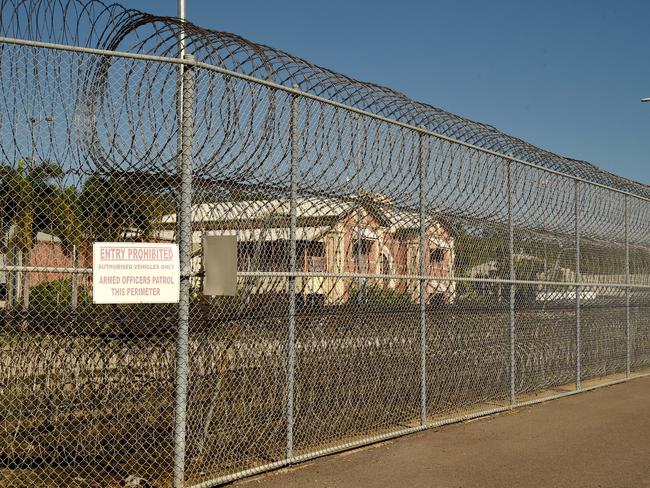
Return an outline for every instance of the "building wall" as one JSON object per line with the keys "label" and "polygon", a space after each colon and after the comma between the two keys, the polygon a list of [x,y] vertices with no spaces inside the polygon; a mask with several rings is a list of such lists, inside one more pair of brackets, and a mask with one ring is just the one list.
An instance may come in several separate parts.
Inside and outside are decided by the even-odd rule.
{"label": "building wall", "polygon": [[[366,274],[419,275],[419,236],[416,232],[396,233],[384,226],[371,214],[364,209],[348,216],[336,225],[334,230],[325,237],[327,272],[336,273],[357,273],[357,258],[354,246],[358,239],[358,229],[360,223],[362,231],[362,239],[370,241],[369,251],[367,255],[367,269]],[[437,224],[426,231],[425,254],[425,274],[434,277],[453,276],[453,265],[454,261],[453,240],[448,232]],[[419,280],[384,279],[370,280],[365,279],[365,285],[391,289],[400,294],[410,294],[413,301],[419,300]],[[350,287],[355,285],[356,278],[327,278],[324,292],[328,303],[341,303],[348,300]],[[455,282],[447,280],[432,280],[427,282],[425,297],[427,301],[439,294],[445,302],[452,302],[455,292]],[[444,255],[438,263],[431,260],[431,251],[438,248],[437,242],[445,242],[449,248],[444,250]]]}
{"label": "building wall", "polygon": [[[73,268],[72,256],[66,256],[60,243],[52,241],[38,241],[35,245],[30,253],[30,257],[29,262],[31,267],[56,267]],[[70,273],[36,272],[30,274],[30,287],[49,281],[68,279],[72,276]],[[77,267],[87,267],[92,266],[92,257],[80,255],[78,261]],[[89,286],[91,281],[89,274],[79,274],[78,281],[81,286]]]}
{"label": "building wall", "polygon": [[[441,225],[437,224],[426,230],[424,255],[425,259],[425,275],[432,277],[442,277],[453,276],[453,269],[455,257],[453,245],[453,239],[448,232]],[[386,240],[387,246],[393,257],[395,265],[394,274],[403,275],[420,275],[420,265],[419,232],[411,231],[400,236],[391,235]],[[456,287],[454,281],[432,279],[427,281],[425,291],[425,300],[429,301],[436,295],[440,295],[444,302],[453,302]],[[409,293],[414,301],[419,300],[419,280],[395,280],[394,289],[400,293]],[[432,254],[437,248],[443,253],[442,258],[439,262],[432,259]],[[445,243],[445,247],[438,246],[440,242]]]}
{"label": "building wall", "polygon": [[[21,264],[33,267],[44,267],[73,268],[72,256],[66,256],[60,243],[54,240],[38,240],[30,252],[28,260],[23,260]],[[14,281],[15,273],[11,272],[4,272],[0,284],[2,288],[1,306],[7,306],[7,300],[11,301],[11,297],[22,296],[23,280],[19,277]],[[28,285],[30,289],[42,284],[53,281],[71,279],[72,273],[56,272],[31,272],[28,276]],[[81,273],[76,276],[79,287],[86,287],[89,291],[92,285],[91,274]],[[79,256],[77,267],[83,268],[92,266],[92,257],[86,254]],[[16,263],[10,251],[7,256],[2,256],[7,264]],[[19,290],[13,290],[17,284]],[[22,298],[17,299],[22,303]]]}
{"label": "building wall", "polygon": [[[355,248],[360,228],[362,239],[368,242],[367,260],[362,269],[364,275],[419,275],[419,235],[417,229],[402,231],[385,225],[373,213],[362,208],[357,212],[353,211],[332,225],[330,230],[316,240],[322,244],[316,260],[311,260],[310,247],[303,242],[297,244],[297,272],[322,272],[330,274],[352,274],[358,272],[357,259]],[[333,276],[296,278],[297,291],[306,301],[310,296],[329,304],[346,303],[350,298],[350,292],[361,285],[366,289],[370,287],[391,290],[398,294],[408,296],[411,301],[419,301],[419,280],[415,279],[338,277]],[[435,279],[428,280],[424,297],[429,300],[436,295],[442,295],[447,303],[454,300],[455,283],[448,280],[438,280],[434,278],[453,275],[454,252],[453,240],[444,227],[437,224],[427,230],[427,246],[425,250],[425,273]],[[251,270],[268,271],[288,271],[288,245],[285,239],[263,243],[276,251],[265,250],[263,254],[269,259],[261,261]],[[267,279],[255,278],[255,293],[286,293],[288,280],[275,276]],[[249,266],[245,259],[260,243],[241,243],[238,266],[239,270],[247,270]],[[439,262],[432,262],[430,252],[438,248],[438,243],[444,243],[446,248]],[[195,256],[196,268],[200,267],[200,248]],[[286,259],[276,260],[270,258],[276,255],[286,255]],[[317,263],[317,269],[311,269],[310,264]]]}

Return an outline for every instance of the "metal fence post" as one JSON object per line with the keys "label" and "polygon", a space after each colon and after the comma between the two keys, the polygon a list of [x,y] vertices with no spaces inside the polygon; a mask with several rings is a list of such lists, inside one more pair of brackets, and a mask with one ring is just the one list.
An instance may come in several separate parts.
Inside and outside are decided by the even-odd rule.
{"label": "metal fence post", "polygon": [[426,426],[427,420],[427,396],[426,383],[427,379],[426,348],[426,292],[425,267],[425,235],[426,231],[425,218],[425,195],[426,165],[424,155],[424,136],[419,132],[418,162],[419,168],[419,260],[419,296],[420,318],[420,345],[421,367],[420,404],[421,410],[421,424]]}
{"label": "metal fence post", "polygon": [[626,378],[629,378],[631,366],[631,342],[630,319],[630,260],[629,237],[629,198],[627,193],[624,198],[625,203],[624,208],[625,245],[625,262],[626,288]]}
{"label": "metal fence post", "polygon": [[[290,127],[291,148],[290,155],[290,238],[289,261],[290,273],[288,281],[288,322],[287,385],[286,428],[286,458],[290,460],[293,456],[294,399],[295,365],[295,324],[296,302],[296,236],[297,214],[297,162],[298,158],[297,107],[297,95],[291,94]],[[295,90],[299,88],[294,85]]]}
{"label": "metal fence post", "polygon": [[[359,145],[355,144],[353,138],[353,148],[355,168],[355,172],[357,199],[357,203],[356,207],[357,211],[356,253],[356,270],[359,275],[361,275],[362,245],[362,205],[362,188],[360,178],[360,169],[361,165],[360,156]],[[364,298],[362,290],[364,287],[363,279],[359,276],[357,278],[357,302],[362,302]],[[357,127],[358,128],[360,117],[355,112],[354,117]],[[356,133],[356,138],[360,138],[358,129]]]}
{"label": "metal fence post", "polygon": [[78,260],[77,245],[73,243],[72,248],[72,252],[71,259],[72,263],[73,271],[71,278],[71,309],[76,312],[78,305],[78,275],[77,271],[78,265]]}
{"label": "metal fence post", "polygon": [[[183,99],[180,127],[182,134],[182,142],[178,164],[178,171],[180,179],[180,188],[178,199],[177,239],[179,246],[180,276],[180,292],[178,310],[178,327],[176,347],[175,392],[175,412],[173,448],[174,452],[173,483],[174,488],[184,487],[185,469],[187,405],[189,364],[188,355],[189,328],[192,226],[191,208],[192,204],[192,148],[194,125],[193,119],[194,97],[194,68],[187,64],[184,70],[182,83]],[[185,55],[184,60],[193,61],[193,55]]]}
{"label": "metal fence post", "polygon": [[514,282],[515,278],[514,255],[514,239],[513,216],[512,168],[512,161],[508,160],[507,166],[508,218],[509,246],[509,269],[510,291],[509,317],[510,351],[510,403],[512,407],[516,404],[515,363],[515,298],[516,290]]}
{"label": "metal fence post", "polygon": [[582,294],[580,262],[581,257],[580,240],[580,182],[576,179],[575,186],[575,234],[576,250],[575,279],[577,284],[576,289],[576,365],[576,388],[578,391],[581,387],[581,294]]}

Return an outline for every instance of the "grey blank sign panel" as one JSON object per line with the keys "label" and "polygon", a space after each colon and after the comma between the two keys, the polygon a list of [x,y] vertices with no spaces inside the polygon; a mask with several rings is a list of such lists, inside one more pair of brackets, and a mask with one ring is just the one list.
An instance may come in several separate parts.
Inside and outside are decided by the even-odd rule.
{"label": "grey blank sign panel", "polygon": [[203,291],[203,295],[218,296],[235,296],[237,291],[237,243],[236,236],[205,236],[203,242],[203,264],[205,273]]}

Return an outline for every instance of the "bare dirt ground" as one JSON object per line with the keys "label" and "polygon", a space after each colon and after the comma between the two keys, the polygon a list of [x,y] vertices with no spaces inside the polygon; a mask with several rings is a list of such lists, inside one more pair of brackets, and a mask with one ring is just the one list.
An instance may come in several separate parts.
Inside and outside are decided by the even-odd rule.
{"label": "bare dirt ground", "polygon": [[576,487],[603,488],[650,487],[650,376],[489,417],[427,431],[376,445],[308,462],[291,468],[245,480],[235,484],[246,488],[305,487],[323,488],[382,487],[438,487],[442,488],[507,487]]}

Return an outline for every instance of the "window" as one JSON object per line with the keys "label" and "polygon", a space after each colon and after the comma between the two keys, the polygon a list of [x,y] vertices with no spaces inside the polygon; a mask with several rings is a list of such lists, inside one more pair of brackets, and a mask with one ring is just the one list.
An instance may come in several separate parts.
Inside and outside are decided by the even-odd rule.
{"label": "window", "polygon": [[307,271],[312,272],[326,272],[326,262],[324,257],[320,256],[308,256]]}
{"label": "window", "polygon": [[445,256],[445,249],[439,248],[435,248],[437,249],[430,250],[430,262],[433,263],[440,263],[444,260]]}
{"label": "window", "polygon": [[252,271],[253,251],[252,246],[248,242],[238,243],[238,269],[241,271]]}
{"label": "window", "polygon": [[309,241],[304,243],[306,263],[306,270],[309,272],[326,272],[326,263],[324,245],[322,242],[313,241]]}
{"label": "window", "polygon": [[[393,258],[388,248],[384,246],[382,250],[381,274],[385,275],[389,275],[394,274],[393,262]],[[387,288],[394,288],[394,281],[389,278],[384,278],[384,286]]]}
{"label": "window", "polygon": [[355,267],[355,271],[361,274],[365,274],[369,273],[369,268],[370,252],[373,242],[369,240],[362,239],[362,240],[355,242],[352,249],[354,258]]}
{"label": "window", "polygon": [[288,242],[280,240],[276,241],[244,242],[238,243],[238,262],[239,270],[244,271],[254,270],[267,271],[276,271],[280,272],[288,270],[289,257]]}
{"label": "window", "polygon": [[264,267],[269,271],[278,272],[287,271],[289,268],[289,241],[278,240],[277,241],[265,242],[262,247],[263,253],[263,258]]}

